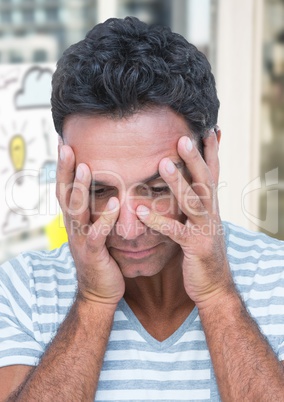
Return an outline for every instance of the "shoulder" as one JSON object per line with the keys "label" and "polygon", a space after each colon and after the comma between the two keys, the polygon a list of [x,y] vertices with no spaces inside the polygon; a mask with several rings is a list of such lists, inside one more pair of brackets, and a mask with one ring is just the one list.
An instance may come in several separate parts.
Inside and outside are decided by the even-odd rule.
{"label": "shoulder", "polygon": [[20,280],[25,281],[33,272],[43,270],[46,272],[52,270],[50,271],[58,270],[62,269],[69,270],[74,266],[74,264],[69,248],[68,243],[64,243],[60,248],[50,251],[35,251],[23,252],[17,256],[3,263],[0,267],[0,277],[7,275],[10,277],[15,277],[15,279],[19,278]]}
{"label": "shoulder", "polygon": [[24,253],[21,256],[21,258],[24,262],[31,272],[31,274],[34,278],[36,280],[42,276],[47,277],[53,277],[53,279],[63,277],[73,277],[76,273],[75,265],[69,248],[68,243],[64,243],[60,248],[55,249],[51,251],[36,251]]}
{"label": "shoulder", "polygon": [[237,226],[230,223],[225,222],[224,226],[226,234],[227,252],[227,256],[235,283],[245,299],[252,303],[260,303],[264,304],[264,298],[267,305],[269,301],[281,306],[283,303],[284,281],[284,242],[270,237],[264,234],[251,231]]}
{"label": "shoulder", "polygon": [[254,232],[237,226],[230,223],[225,222],[224,226],[226,234],[227,248],[227,254],[235,284],[243,299],[248,310],[259,326],[281,361],[284,359],[284,302],[284,242],[270,237],[262,233]]}
{"label": "shoulder", "polygon": [[4,263],[0,267],[0,283],[6,294],[14,294],[23,291],[35,294],[37,294],[39,290],[50,289],[51,285],[54,288],[58,286],[58,283],[72,284],[74,288],[76,280],[76,271],[72,257],[67,242],[58,249],[50,251],[39,251],[23,252],[16,257]]}
{"label": "shoulder", "polygon": [[54,268],[58,268],[61,266],[65,266],[65,268],[68,266],[73,265],[73,261],[68,244],[69,243],[65,243],[59,248],[49,251],[41,250],[43,251],[34,251],[24,252],[17,257],[25,261],[25,264],[30,266],[34,268],[34,269],[42,267]]}
{"label": "shoulder", "polygon": [[261,232],[255,232],[233,224],[228,222],[223,222],[226,236],[227,252],[228,256],[232,261],[236,261],[238,259],[250,258],[251,262],[255,261],[257,259],[261,259],[268,262],[279,261],[284,259],[284,241],[273,238]]}
{"label": "shoulder", "polygon": [[280,240],[272,238],[262,233],[254,232],[237,226],[230,223],[225,222],[224,227],[226,235],[227,251],[227,256],[235,282],[239,287],[242,292],[252,292],[250,295],[257,293],[258,298],[261,292],[269,291],[270,295],[275,294],[282,288],[281,292],[284,292],[284,242]]}
{"label": "shoulder", "polygon": [[0,366],[7,366],[13,364],[35,365],[66,315],[71,304],[76,290],[76,280],[74,263],[68,245],[64,244],[61,248],[51,251],[39,251],[25,252],[10,260],[0,266],[0,319],[1,337],[4,348],[0,349]]}

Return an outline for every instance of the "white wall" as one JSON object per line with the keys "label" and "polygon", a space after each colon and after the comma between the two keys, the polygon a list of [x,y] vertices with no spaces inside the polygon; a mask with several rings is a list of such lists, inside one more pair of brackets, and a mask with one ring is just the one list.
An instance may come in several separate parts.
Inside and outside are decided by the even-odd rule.
{"label": "white wall", "polygon": [[259,156],[259,147],[260,139],[258,126],[260,101],[261,46],[262,8],[262,0],[219,0],[217,58],[217,72],[216,76],[218,92],[221,103],[219,119],[219,124],[222,130],[222,138],[220,148],[221,172],[220,182],[222,187],[219,193],[222,218],[229,220],[249,228],[254,228],[247,212],[252,213],[257,216],[257,192],[251,193],[245,197],[245,212],[242,206],[242,193],[250,182],[258,176]]}

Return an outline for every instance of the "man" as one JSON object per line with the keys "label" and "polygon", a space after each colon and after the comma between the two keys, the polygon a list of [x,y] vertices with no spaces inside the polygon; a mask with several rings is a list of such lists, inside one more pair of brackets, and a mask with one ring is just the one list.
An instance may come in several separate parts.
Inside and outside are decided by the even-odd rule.
{"label": "man", "polygon": [[280,401],[284,401],[284,273],[283,266],[284,248],[282,242],[221,222],[215,190],[218,179],[218,145],[221,130],[216,126],[219,103],[212,74],[207,59],[182,37],[163,27],[150,27],[134,18],[111,19],[91,30],[84,40],[70,47],[60,59],[53,79],[52,110],[55,126],[60,136],[57,188],[57,195],[64,214],[69,240],[60,250],[26,253],[3,265],[1,272],[1,350],[0,391],[2,400],[17,401],[157,401]]}

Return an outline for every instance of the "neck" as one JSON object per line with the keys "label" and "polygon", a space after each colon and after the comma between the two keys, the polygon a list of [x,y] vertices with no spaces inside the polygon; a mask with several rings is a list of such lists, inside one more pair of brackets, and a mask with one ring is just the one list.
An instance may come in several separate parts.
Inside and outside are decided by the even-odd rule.
{"label": "neck", "polygon": [[179,327],[187,317],[194,307],[194,303],[189,297],[185,291],[183,283],[183,278],[181,264],[176,264],[178,266],[164,267],[162,271],[155,275],[150,277],[125,278],[126,288],[124,298],[136,316],[144,327],[152,336],[161,341],[173,334]]}

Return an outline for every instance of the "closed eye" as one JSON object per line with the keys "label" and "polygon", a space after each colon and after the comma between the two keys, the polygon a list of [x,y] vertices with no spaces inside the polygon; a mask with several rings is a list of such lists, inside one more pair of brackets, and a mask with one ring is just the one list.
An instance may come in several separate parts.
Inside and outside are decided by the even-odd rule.
{"label": "closed eye", "polygon": [[145,184],[141,186],[139,191],[140,195],[148,198],[151,197],[149,198],[161,197],[169,194],[170,192],[170,190],[168,186],[167,185],[151,186]]}
{"label": "closed eye", "polygon": [[117,190],[113,187],[106,186],[91,186],[90,189],[90,196],[97,198],[107,198],[112,196],[115,195],[116,191]]}
{"label": "closed eye", "polygon": [[157,187],[150,187],[150,189],[153,195],[160,196],[166,194],[167,194],[171,191],[170,190],[168,186],[164,186],[160,187],[161,186]]}

